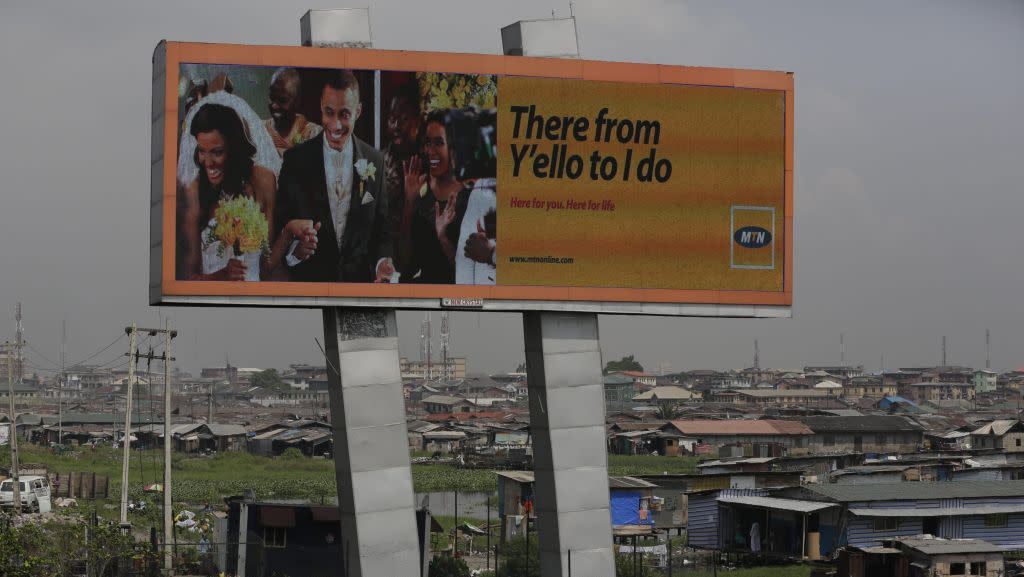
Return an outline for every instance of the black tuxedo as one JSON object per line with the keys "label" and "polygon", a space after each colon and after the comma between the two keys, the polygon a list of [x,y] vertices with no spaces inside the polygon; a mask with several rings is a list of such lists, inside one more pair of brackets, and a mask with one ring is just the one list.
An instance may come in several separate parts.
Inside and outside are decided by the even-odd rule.
{"label": "black tuxedo", "polygon": [[[275,227],[279,232],[289,220],[306,219],[321,223],[316,253],[307,260],[289,268],[292,280],[312,282],[374,282],[378,259],[393,256],[392,241],[388,232],[388,195],[385,182],[382,154],[352,135],[354,163],[364,158],[377,169],[374,178],[363,181],[353,166],[351,200],[343,239],[339,247],[330,208],[324,163],[324,134],[316,137],[296,146],[285,153],[279,179],[279,184],[275,205]],[[364,203],[365,195],[372,195],[372,201]],[[361,198],[360,183],[365,189]]]}

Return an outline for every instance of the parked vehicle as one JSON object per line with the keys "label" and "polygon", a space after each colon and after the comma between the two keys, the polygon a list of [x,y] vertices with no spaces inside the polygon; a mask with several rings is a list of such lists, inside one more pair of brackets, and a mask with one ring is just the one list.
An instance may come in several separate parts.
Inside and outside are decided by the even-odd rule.
{"label": "parked vehicle", "polygon": [[[51,508],[51,491],[48,478],[44,476],[34,475],[24,475],[19,478],[20,497],[23,510],[35,512],[49,512]],[[0,483],[0,508],[14,508],[14,502],[13,479],[8,479]]]}

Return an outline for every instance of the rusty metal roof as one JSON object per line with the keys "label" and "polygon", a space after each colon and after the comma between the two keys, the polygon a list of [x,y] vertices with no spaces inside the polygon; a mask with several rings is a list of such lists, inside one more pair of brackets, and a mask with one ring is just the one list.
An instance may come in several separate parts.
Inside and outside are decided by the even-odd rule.
{"label": "rusty metal roof", "polygon": [[684,435],[697,435],[701,436],[720,435],[812,435],[813,431],[805,425],[797,421],[731,419],[727,420],[675,420],[670,423]]}

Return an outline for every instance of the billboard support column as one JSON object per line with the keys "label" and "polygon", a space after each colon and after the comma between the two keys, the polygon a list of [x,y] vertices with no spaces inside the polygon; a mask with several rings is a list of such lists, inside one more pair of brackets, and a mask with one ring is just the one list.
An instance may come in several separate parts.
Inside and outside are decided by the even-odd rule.
{"label": "billboard support column", "polygon": [[393,309],[324,308],[323,312],[328,376],[334,440],[334,456],[341,523],[341,543],[350,558],[345,560],[349,577],[386,577],[419,574],[419,553],[407,435],[400,373],[396,314]]}
{"label": "billboard support column", "polygon": [[[421,568],[401,379],[396,316],[396,309],[362,309],[333,307],[322,309],[323,314],[332,425],[334,433],[334,456],[341,527],[341,549],[344,553],[344,576],[349,577],[388,577],[421,574]],[[303,46],[372,48],[368,8],[328,10],[309,10],[300,21]]]}
{"label": "billboard support column", "polygon": [[604,398],[597,314],[589,313],[526,312],[523,317],[532,438],[534,450],[535,505],[539,534],[541,574],[545,577],[567,577],[570,551],[578,574],[596,577],[613,577],[614,569],[607,463]]}

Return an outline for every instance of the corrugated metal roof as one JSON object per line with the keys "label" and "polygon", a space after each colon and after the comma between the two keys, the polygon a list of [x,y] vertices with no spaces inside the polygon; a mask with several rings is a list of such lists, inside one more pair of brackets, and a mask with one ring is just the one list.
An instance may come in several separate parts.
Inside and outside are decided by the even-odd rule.
{"label": "corrugated metal roof", "polygon": [[797,421],[731,419],[729,420],[675,420],[671,422],[680,432],[690,435],[810,435],[814,432],[803,424]]}
{"label": "corrugated metal roof", "polygon": [[819,398],[830,396],[830,392],[822,389],[796,390],[789,389],[785,390],[749,390],[733,389],[732,392],[750,397],[761,398],[788,397],[796,397]]}
{"label": "corrugated metal roof", "polygon": [[658,485],[635,477],[624,476],[622,477],[609,477],[609,488],[614,489],[645,488],[654,488]]}
{"label": "corrugated metal roof", "polygon": [[534,474],[530,471],[497,471],[496,473],[499,477],[503,477],[521,483],[530,483],[534,482]]}
{"label": "corrugated metal roof", "polygon": [[911,548],[929,555],[972,553],[1001,553],[1003,549],[986,541],[978,539],[945,539],[937,538],[906,537],[890,541]]}
{"label": "corrugated metal roof", "polygon": [[472,403],[471,399],[442,395],[432,395],[421,400],[422,403],[426,403],[448,405],[453,405],[464,402]]}
{"label": "corrugated metal roof", "polygon": [[836,504],[820,502],[821,501],[809,501],[768,497],[748,496],[738,496],[727,495],[718,497],[718,502],[758,507],[776,510],[809,513],[837,506]]}
{"label": "corrugated metal roof", "polygon": [[263,440],[271,438],[281,433],[290,429],[280,428],[281,427],[271,429],[253,437],[253,439],[258,440]]}
{"label": "corrugated metal roof", "polygon": [[904,500],[961,498],[1004,497],[1024,497],[1024,480],[1012,481],[955,481],[933,482],[909,482],[874,485],[844,485],[836,484],[806,485],[806,490],[835,501],[844,502],[858,502]]}
{"label": "corrugated metal roof", "polygon": [[751,464],[762,464],[769,463],[775,460],[775,457],[752,457],[748,458],[742,458],[723,460],[706,461],[698,464],[698,468],[736,465]]}
{"label": "corrugated metal roof", "polygon": [[905,508],[850,508],[849,512],[854,515],[865,517],[934,517],[987,515],[1017,513],[1024,513],[1024,504],[1019,505],[992,505],[977,507],[937,507]]}
{"label": "corrugated metal roof", "polygon": [[922,427],[901,416],[877,415],[866,415],[862,416],[816,416],[806,417],[801,420],[816,433],[831,432],[910,432],[922,431]]}
{"label": "corrugated metal roof", "polygon": [[660,400],[689,400],[697,396],[690,391],[682,387],[676,386],[659,386],[633,397],[632,400],[637,401],[651,400],[652,398],[656,398]]}
{"label": "corrugated metal roof", "polygon": [[1004,435],[1020,422],[1016,420],[996,420],[972,431],[971,434],[976,435],[995,435],[1000,436]]}
{"label": "corrugated metal roof", "polygon": [[639,430],[624,432],[615,434],[614,436],[619,437],[629,438],[642,437],[659,433],[659,430],[655,428],[656,429],[651,429]]}
{"label": "corrugated metal roof", "polygon": [[[657,488],[656,484],[634,477],[623,476],[625,477],[609,477],[609,488],[616,489],[643,488]],[[496,475],[521,483],[533,483],[535,479],[534,473],[530,471],[496,471]]]}
{"label": "corrugated metal roof", "polygon": [[220,424],[208,424],[207,427],[214,436],[239,436],[247,434],[246,428],[242,425]]}

